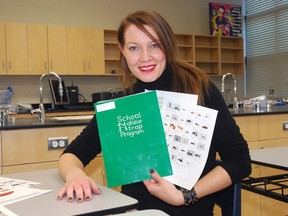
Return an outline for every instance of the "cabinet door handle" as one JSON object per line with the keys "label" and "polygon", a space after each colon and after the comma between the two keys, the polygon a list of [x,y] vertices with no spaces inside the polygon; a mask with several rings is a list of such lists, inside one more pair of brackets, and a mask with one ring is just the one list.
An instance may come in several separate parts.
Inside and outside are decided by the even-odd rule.
{"label": "cabinet door handle", "polygon": [[5,70],[5,63],[3,59],[2,64],[2,69]]}
{"label": "cabinet door handle", "polygon": [[11,69],[11,61],[9,61],[9,69]]}

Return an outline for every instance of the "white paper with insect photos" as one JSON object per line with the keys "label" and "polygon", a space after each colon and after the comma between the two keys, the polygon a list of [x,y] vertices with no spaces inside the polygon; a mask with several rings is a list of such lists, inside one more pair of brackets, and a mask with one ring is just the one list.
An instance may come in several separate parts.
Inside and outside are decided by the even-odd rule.
{"label": "white paper with insect photos", "polygon": [[212,109],[197,105],[198,96],[197,95],[160,91],[156,91],[160,107],[170,158],[173,171],[173,175],[164,178],[175,184],[186,189],[191,189],[198,180],[205,166],[208,156],[213,133],[218,111]]}
{"label": "white paper with insect photos", "polygon": [[30,198],[44,194],[49,192],[53,190],[41,190],[43,189],[31,188],[35,185],[41,184],[40,183],[18,179],[2,177],[0,177],[0,205],[6,205],[24,200]]}

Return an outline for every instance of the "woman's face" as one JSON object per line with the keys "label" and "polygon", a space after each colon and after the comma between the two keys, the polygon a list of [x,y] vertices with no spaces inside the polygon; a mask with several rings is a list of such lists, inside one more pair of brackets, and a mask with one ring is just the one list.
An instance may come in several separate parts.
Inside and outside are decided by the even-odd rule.
{"label": "woman's face", "polygon": [[160,77],[164,70],[166,66],[166,58],[163,52],[159,46],[160,43],[159,38],[155,31],[149,26],[144,26],[155,39],[159,41],[156,43],[150,39],[147,35],[134,25],[132,23],[126,30],[124,34],[125,42],[124,47],[119,46],[127,62],[129,68],[135,77],[144,82],[152,82],[156,80]]}

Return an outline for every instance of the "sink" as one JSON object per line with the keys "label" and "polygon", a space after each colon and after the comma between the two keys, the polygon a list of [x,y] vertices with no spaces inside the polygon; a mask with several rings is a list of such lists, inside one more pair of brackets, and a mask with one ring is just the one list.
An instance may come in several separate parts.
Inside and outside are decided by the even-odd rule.
{"label": "sink", "polygon": [[51,119],[54,119],[58,121],[64,121],[79,120],[90,120],[92,119],[94,115],[81,115],[77,116],[78,115],[74,116],[65,116],[55,117],[51,117]]}

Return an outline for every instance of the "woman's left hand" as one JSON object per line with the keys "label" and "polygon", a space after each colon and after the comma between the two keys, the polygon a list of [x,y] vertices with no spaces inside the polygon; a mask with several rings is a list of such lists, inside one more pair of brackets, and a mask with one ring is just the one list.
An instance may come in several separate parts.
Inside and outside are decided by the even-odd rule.
{"label": "woman's left hand", "polygon": [[152,169],[150,171],[152,178],[152,180],[147,180],[143,182],[150,194],[158,198],[167,203],[175,206],[184,205],[184,199],[181,191],[176,188],[173,184],[160,176],[157,172]]}

